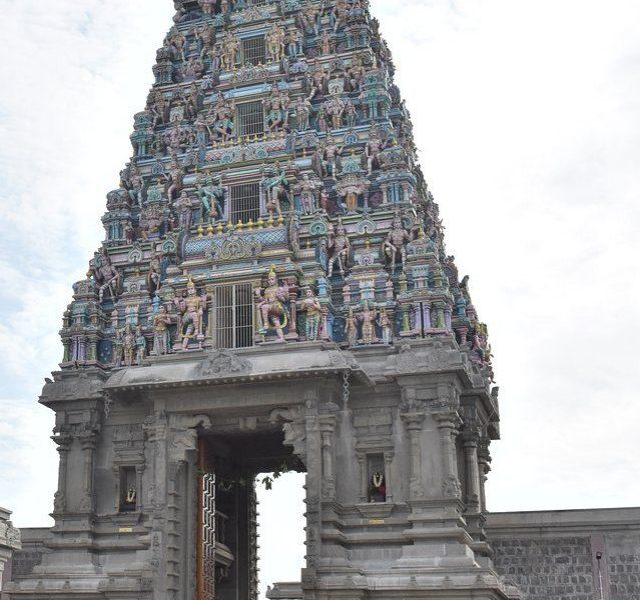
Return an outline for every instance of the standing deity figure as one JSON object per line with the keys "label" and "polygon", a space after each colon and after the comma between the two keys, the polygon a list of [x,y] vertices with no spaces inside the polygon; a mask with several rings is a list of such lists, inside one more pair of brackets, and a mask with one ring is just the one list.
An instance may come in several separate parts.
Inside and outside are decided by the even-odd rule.
{"label": "standing deity figure", "polygon": [[285,34],[282,28],[278,25],[274,23],[268,31],[266,35],[265,41],[268,61],[277,63],[283,60],[285,50]]}
{"label": "standing deity figure", "polygon": [[135,204],[142,208],[143,200],[143,193],[144,181],[136,164],[134,162],[129,169],[129,175],[127,179],[127,190],[131,203]]}
{"label": "standing deity figure", "polygon": [[267,199],[266,208],[271,215],[275,212],[280,216],[282,215],[281,201],[289,201],[289,196],[288,192],[289,186],[289,182],[284,171],[280,167],[279,163],[275,163],[275,168],[269,168],[265,171],[265,175],[262,182],[267,195]]}
{"label": "standing deity figure", "polygon": [[119,283],[121,278],[120,274],[112,264],[108,255],[103,248],[100,253],[96,253],[90,265],[92,275],[99,289],[99,302],[103,301],[105,291],[109,292],[111,298],[115,299]]}
{"label": "standing deity figure", "polygon": [[191,340],[195,338],[197,341],[201,341],[203,333],[203,317],[206,306],[206,298],[198,295],[193,280],[189,279],[187,286],[187,292],[180,297],[174,299],[174,303],[178,310],[179,314],[178,326],[177,329],[179,338],[182,342],[182,349],[186,351]]}
{"label": "standing deity figure", "polygon": [[332,40],[331,33],[326,29],[322,32],[321,43],[321,49],[323,55],[328,55],[332,53]]}
{"label": "standing deity figure", "polygon": [[153,319],[154,343],[154,354],[157,356],[168,354],[170,349],[170,337],[169,326],[171,322],[171,318],[168,313],[165,305],[160,305],[158,312]]}
{"label": "standing deity figure", "polygon": [[231,70],[235,68],[238,53],[240,46],[239,40],[236,34],[232,32],[228,32],[225,37],[222,44],[222,68],[225,70]]}
{"label": "standing deity figure", "polygon": [[275,267],[272,266],[268,276],[267,286],[263,289],[257,289],[255,290],[258,301],[259,333],[264,336],[270,327],[275,329],[278,341],[283,342],[285,341],[283,329],[288,325],[288,317],[285,305],[289,298],[289,287],[286,285],[279,286],[278,282]]}
{"label": "standing deity figure", "polygon": [[346,117],[346,121],[347,127],[352,128],[356,126],[358,119],[357,110],[351,99],[346,99],[344,113]]}
{"label": "standing deity figure", "polygon": [[207,176],[204,181],[204,185],[198,185],[198,191],[203,209],[203,220],[211,220],[221,219],[224,213],[224,189],[221,184],[221,179],[219,176],[215,181],[211,176]]}
{"label": "standing deity figure", "polygon": [[154,252],[152,255],[149,266],[149,270],[146,279],[147,289],[152,299],[161,288],[161,260],[162,254],[159,252]]}
{"label": "standing deity figure", "polygon": [[351,251],[351,244],[347,234],[346,228],[340,222],[336,228],[335,233],[331,229],[329,236],[327,247],[329,252],[328,271],[328,277],[332,276],[336,263],[340,273],[344,277],[348,264]]}
{"label": "standing deity figure", "polygon": [[159,90],[154,93],[153,97],[149,103],[149,107],[152,117],[152,123],[154,127],[165,124],[166,122],[167,103],[163,93]]}
{"label": "standing deity figure", "polygon": [[342,127],[342,120],[345,110],[345,102],[341,99],[339,95],[333,95],[324,105],[325,112],[331,119],[331,124],[333,129],[338,129]]}
{"label": "standing deity figure", "polygon": [[406,246],[411,240],[409,233],[405,229],[402,222],[402,218],[398,215],[393,218],[392,227],[383,243],[382,249],[384,254],[387,258],[391,266],[391,272],[395,273],[398,256],[401,260],[403,271],[406,263]]}
{"label": "standing deity figure", "polygon": [[300,201],[302,209],[305,215],[312,214],[317,208],[317,190],[322,186],[319,182],[312,180],[308,174],[303,175],[301,183],[297,187],[300,194]]}
{"label": "standing deity figure", "polygon": [[324,0],[322,1],[319,7],[312,4],[308,5],[303,11],[301,15],[301,20],[305,30],[309,34],[314,34],[318,35],[320,29],[322,14],[324,7]]}
{"label": "standing deity figure", "polygon": [[344,26],[347,24],[347,20],[349,9],[348,5],[347,0],[337,0],[336,4],[331,12],[330,17],[331,24],[333,25],[333,31],[337,32],[339,28]]}
{"label": "standing deity figure", "polygon": [[318,299],[314,294],[312,289],[309,287],[305,289],[305,297],[301,304],[302,311],[306,314],[306,319],[305,332],[307,341],[317,341],[319,334],[320,324],[322,316],[322,307]]}
{"label": "standing deity figure", "polygon": [[356,346],[358,337],[358,331],[357,320],[353,313],[353,309],[349,307],[349,313],[345,320],[345,335],[349,346]]}
{"label": "standing deity figure", "polygon": [[323,170],[326,175],[335,179],[339,158],[344,148],[339,146],[330,138],[324,147],[323,158]]}
{"label": "standing deity figure", "polygon": [[184,171],[179,162],[176,154],[173,154],[168,173],[165,174],[165,178],[169,186],[167,192],[168,197],[170,202],[174,199],[182,189]]}
{"label": "standing deity figure", "polygon": [[115,336],[113,354],[113,361],[115,368],[122,367],[124,346],[123,335],[123,331],[120,329],[116,329]]}
{"label": "standing deity figure", "polygon": [[309,129],[310,125],[310,116],[312,108],[312,105],[308,98],[304,97],[300,97],[295,104],[296,122],[296,129],[299,131],[305,131]]}
{"label": "standing deity figure", "polygon": [[298,28],[294,26],[289,31],[287,37],[287,48],[288,56],[292,59],[296,59],[303,54],[303,38],[301,33]]}
{"label": "standing deity figure", "polygon": [[136,351],[136,337],[132,330],[130,325],[127,325],[123,337],[124,361],[127,367],[131,367],[133,364]]}
{"label": "standing deity figure", "polygon": [[365,302],[363,311],[359,317],[359,319],[362,323],[362,336],[360,342],[365,345],[370,345],[377,342],[375,327],[377,316],[377,312],[369,308],[369,303]]}
{"label": "standing deity figure", "polygon": [[192,201],[189,197],[186,191],[182,191],[181,195],[175,203],[175,207],[178,217],[178,229],[188,234],[191,227],[192,217]]}
{"label": "standing deity figure", "polygon": [[378,320],[378,324],[381,330],[382,338],[382,343],[387,344],[391,344],[393,337],[393,325],[385,308],[382,308],[379,315]]}
{"label": "standing deity figure", "polygon": [[140,326],[137,327],[136,334],[135,342],[136,348],[136,363],[141,366],[146,355],[147,346],[147,342],[145,337]]}
{"label": "standing deity figure", "polygon": [[372,175],[374,169],[379,169],[379,156],[385,145],[377,129],[373,129],[365,148],[365,154],[367,161],[368,174]]}

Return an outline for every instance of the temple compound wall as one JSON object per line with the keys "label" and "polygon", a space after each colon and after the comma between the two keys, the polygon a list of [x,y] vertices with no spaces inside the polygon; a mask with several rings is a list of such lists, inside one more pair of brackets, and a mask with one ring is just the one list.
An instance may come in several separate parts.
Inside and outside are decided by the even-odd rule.
{"label": "temple compound wall", "polygon": [[487,533],[495,553],[495,566],[499,573],[519,587],[524,600],[635,600],[640,598],[640,508],[503,513],[489,514],[487,524]]}
{"label": "temple compound wall", "polygon": [[[640,596],[640,508],[497,513],[488,513],[486,531],[495,553],[495,566],[497,571],[521,590],[523,600],[600,600],[600,573],[602,577],[602,599],[607,600],[637,600]],[[23,548],[15,553],[8,566],[16,577],[28,575],[48,551],[44,546],[50,534],[47,529],[22,529]],[[300,583],[281,584],[274,588],[270,595],[274,600],[300,598]]]}

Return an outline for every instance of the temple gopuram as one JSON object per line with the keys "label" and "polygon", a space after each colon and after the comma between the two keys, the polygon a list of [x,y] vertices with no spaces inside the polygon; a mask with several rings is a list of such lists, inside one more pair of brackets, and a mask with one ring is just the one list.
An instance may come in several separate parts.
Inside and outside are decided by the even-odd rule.
{"label": "temple gopuram", "polygon": [[53,440],[61,457],[58,487],[40,561],[6,588],[13,600],[258,600],[258,557],[255,476],[261,472],[306,472],[306,556],[299,582],[275,585],[269,597],[292,600],[503,599],[522,597],[497,574],[486,532],[485,480],[490,469],[490,442],[499,438],[499,410],[486,327],[478,318],[468,288],[446,248],[439,211],[418,164],[409,113],[394,80],[394,63],[365,0],[175,0],[176,15],[153,66],[155,81],[143,110],[134,116],[131,158],[122,170],[117,188],[107,194],[104,240],[89,262],[86,278],[76,283],[62,325],[63,362],[44,387],[40,402],[56,413]]}

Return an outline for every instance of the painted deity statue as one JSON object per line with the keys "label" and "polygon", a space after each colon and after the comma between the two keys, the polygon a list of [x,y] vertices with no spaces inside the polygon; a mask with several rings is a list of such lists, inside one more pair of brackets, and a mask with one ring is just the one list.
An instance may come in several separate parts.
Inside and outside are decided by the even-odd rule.
{"label": "painted deity statue", "polygon": [[206,298],[197,294],[195,285],[192,279],[190,279],[187,286],[187,292],[182,297],[174,299],[174,303],[178,310],[179,314],[178,329],[178,335],[182,342],[182,349],[186,351],[192,339],[201,340],[203,333],[203,321],[204,311],[206,307]]}
{"label": "painted deity statue", "polygon": [[126,366],[129,367],[133,366],[136,350],[136,337],[130,325],[127,325],[122,339],[124,354],[124,361]]}
{"label": "painted deity statue", "polygon": [[168,313],[166,306],[162,305],[159,308],[158,312],[153,319],[154,343],[154,354],[158,356],[168,354],[170,350],[170,337],[169,326],[171,322],[171,318]]}
{"label": "painted deity statue", "polygon": [[178,217],[178,226],[179,230],[188,233],[191,227],[192,215],[192,201],[189,197],[186,191],[183,191],[178,199],[175,203],[175,207]]}
{"label": "painted deity statue", "polygon": [[375,326],[377,318],[377,310],[369,308],[369,303],[365,301],[363,312],[358,316],[362,324],[362,336],[359,342],[365,345],[369,345],[374,344],[377,340]]}
{"label": "painted deity statue", "polygon": [[227,142],[235,134],[235,126],[234,122],[235,108],[233,102],[221,97],[217,102],[210,117],[207,122],[207,124],[211,138],[217,141]]}
{"label": "painted deity statue", "polygon": [[308,98],[302,97],[297,100],[295,107],[295,112],[296,116],[295,121],[295,126],[298,131],[305,131],[309,129],[310,125],[310,117],[312,106]]}
{"label": "painted deity statue", "polygon": [[147,349],[147,342],[145,337],[140,326],[137,327],[136,334],[135,342],[136,350],[136,362],[138,365],[142,365]]}
{"label": "painted deity statue", "polygon": [[161,260],[162,254],[158,252],[154,252],[150,261],[148,273],[146,279],[147,289],[152,299],[161,287]]}
{"label": "painted deity statue", "polygon": [[109,292],[111,298],[115,299],[118,287],[121,280],[121,276],[117,269],[112,265],[109,257],[104,248],[100,253],[96,253],[91,263],[91,272],[98,287],[99,291],[99,302],[103,301],[105,291]]}
{"label": "painted deity statue", "polygon": [[395,273],[396,266],[399,256],[404,270],[406,260],[406,245],[411,241],[411,237],[404,227],[400,216],[396,215],[393,220],[392,227],[383,243],[383,253],[387,258],[391,266],[392,273]]}
{"label": "painted deity statue", "polygon": [[289,285],[279,285],[275,269],[276,268],[272,267],[268,276],[267,286],[263,289],[257,289],[255,290],[258,301],[259,333],[265,335],[270,327],[275,329],[278,341],[283,342],[285,341],[283,329],[288,325],[288,317],[285,305],[289,298]]}
{"label": "painted deity statue", "polygon": [[391,344],[393,337],[393,325],[389,316],[385,308],[382,308],[379,315],[378,320],[378,324],[381,330],[382,336],[382,343],[387,344]]}
{"label": "painted deity statue", "polygon": [[170,201],[174,200],[182,189],[184,171],[178,160],[177,155],[173,154],[172,157],[171,164],[168,171],[165,175],[165,178],[169,186],[167,192],[168,197]]}
{"label": "painted deity statue", "polygon": [[329,252],[328,277],[332,276],[336,263],[340,273],[344,277],[347,268],[351,251],[351,244],[347,234],[346,228],[340,222],[334,231],[330,231],[329,238],[327,247]]}
{"label": "painted deity statue", "polygon": [[303,175],[301,183],[297,186],[300,196],[300,202],[304,215],[311,214],[317,209],[317,191],[321,185],[320,183],[311,179],[308,173]]}
{"label": "painted deity statue", "polygon": [[320,324],[322,316],[322,307],[318,299],[314,294],[312,289],[310,287],[305,289],[305,297],[301,304],[302,311],[306,314],[305,334],[308,341],[317,341],[319,334]]}
{"label": "painted deity statue", "polygon": [[281,201],[289,201],[289,196],[288,192],[289,186],[289,182],[284,171],[277,162],[274,169],[269,168],[265,172],[265,176],[262,181],[265,190],[267,195],[267,201],[266,208],[272,215],[275,211],[280,217],[282,214]]}
{"label": "painted deity statue", "polygon": [[268,61],[272,62],[279,62],[283,59],[285,51],[285,32],[279,25],[273,24],[267,33],[265,40]]}
{"label": "painted deity statue", "polygon": [[347,342],[350,346],[357,346],[358,332],[357,320],[353,313],[353,309],[350,307],[348,315],[345,320],[345,334]]}
{"label": "painted deity statue", "polygon": [[215,181],[211,176],[207,176],[204,180],[204,184],[198,185],[198,191],[203,209],[203,220],[209,219],[210,220],[221,219],[224,213],[224,189],[221,184],[221,178],[218,177]]}
{"label": "painted deity statue", "polygon": [[225,37],[222,44],[223,52],[221,57],[222,59],[222,68],[225,70],[231,70],[235,68],[237,55],[240,47],[240,43],[237,35],[232,32],[228,32]]}

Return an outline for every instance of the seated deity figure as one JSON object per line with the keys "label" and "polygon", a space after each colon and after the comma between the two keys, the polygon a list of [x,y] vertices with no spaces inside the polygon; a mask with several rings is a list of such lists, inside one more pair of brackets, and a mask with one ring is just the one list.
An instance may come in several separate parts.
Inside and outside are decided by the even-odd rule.
{"label": "seated deity figure", "polygon": [[103,302],[105,290],[109,292],[111,298],[115,299],[121,276],[117,269],[112,264],[109,256],[104,248],[100,253],[95,254],[90,266],[92,274],[99,290],[99,302]]}
{"label": "seated deity figure", "polygon": [[283,329],[288,325],[288,317],[285,305],[289,299],[289,289],[288,285],[279,285],[275,269],[275,267],[272,267],[268,276],[267,286],[263,289],[255,289],[256,295],[258,301],[259,333],[264,336],[271,327],[275,330],[277,337],[277,341],[283,342],[285,341]]}
{"label": "seated deity figure", "polygon": [[317,341],[319,334],[320,324],[322,316],[322,307],[318,299],[314,294],[312,289],[309,287],[305,289],[305,297],[301,303],[302,312],[306,314],[305,332],[307,341]]}
{"label": "seated deity figure", "polygon": [[190,342],[194,339],[200,343],[203,336],[203,317],[206,306],[206,298],[197,294],[195,285],[192,279],[189,279],[186,294],[174,299],[174,304],[178,310],[179,316],[177,331],[178,337],[182,342],[182,350],[187,350]]}
{"label": "seated deity figure", "polygon": [[392,227],[383,243],[382,249],[391,267],[391,272],[395,273],[396,266],[399,257],[404,270],[406,262],[406,245],[411,241],[411,237],[404,227],[400,216],[396,215],[393,220]]}

